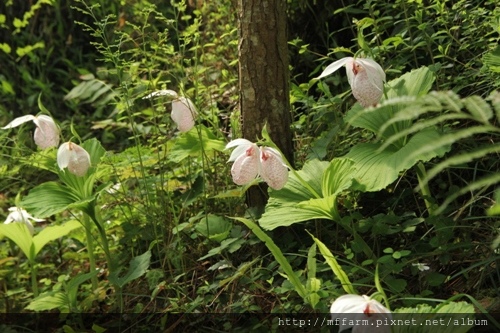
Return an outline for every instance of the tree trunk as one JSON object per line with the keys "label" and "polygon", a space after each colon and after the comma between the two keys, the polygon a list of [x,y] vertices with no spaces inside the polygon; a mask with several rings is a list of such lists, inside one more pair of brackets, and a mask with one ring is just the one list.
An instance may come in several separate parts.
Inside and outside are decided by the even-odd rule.
{"label": "tree trunk", "polygon": [[[239,29],[240,33],[239,48],[239,76],[240,106],[242,117],[242,125],[243,137],[253,142],[261,138],[262,127],[267,123],[270,137],[293,166],[293,147],[291,131],[291,117],[289,103],[289,65],[287,43],[286,12],[286,0],[239,0]],[[267,201],[267,187],[263,186],[251,187],[247,193],[247,202],[250,207],[264,207]]]}

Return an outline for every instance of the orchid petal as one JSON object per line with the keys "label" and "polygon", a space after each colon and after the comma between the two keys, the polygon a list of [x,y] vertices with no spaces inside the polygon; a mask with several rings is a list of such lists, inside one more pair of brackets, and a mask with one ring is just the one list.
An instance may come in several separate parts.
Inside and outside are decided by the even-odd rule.
{"label": "orchid petal", "polygon": [[70,147],[69,149],[70,142],[66,142],[61,145],[58,150],[57,155],[57,162],[60,169],[62,170],[67,167],[70,161],[71,157],[69,153]]}
{"label": "orchid petal", "polygon": [[61,170],[67,168],[69,172],[79,177],[84,176],[90,167],[91,163],[90,156],[88,152],[83,148],[78,145],[71,142],[66,142],[59,147],[57,155],[57,161],[58,165]]}
{"label": "orchid petal", "polygon": [[172,102],[172,107],[171,118],[176,124],[180,132],[186,132],[193,128],[195,124],[194,118],[197,113],[196,109],[194,105],[190,99],[184,97],[180,97]]}
{"label": "orchid petal", "polygon": [[366,70],[368,79],[378,90],[383,91],[383,84],[386,80],[386,75],[384,71],[380,65],[372,59],[368,58],[363,59],[356,59],[356,63],[357,62]]}
{"label": "orchid petal", "polygon": [[[374,332],[373,324],[371,325],[354,325],[361,320],[366,320],[374,322],[375,320],[388,319],[392,318],[390,311],[377,301],[365,295],[359,295],[350,294],[341,296],[335,300],[330,309],[330,312],[333,320],[340,319],[349,319],[347,320],[340,320],[339,332],[353,327],[352,332],[362,333],[365,332]],[[390,332],[390,326],[382,327],[382,326],[375,329],[376,333],[382,333]]]}
{"label": "orchid petal", "polygon": [[16,118],[10,122],[10,123],[3,127],[1,128],[3,129],[7,129],[16,127],[24,123],[31,121],[33,121],[36,117],[32,115],[26,115],[24,116],[23,116]]}
{"label": "orchid petal", "polygon": [[240,138],[240,139],[233,140],[226,145],[225,149],[229,149],[235,147],[236,147],[231,154],[229,159],[228,162],[235,161],[237,157],[238,157],[243,154],[244,154],[247,149],[254,145],[257,146],[249,140]]}
{"label": "orchid petal", "polygon": [[231,171],[232,177],[235,184],[240,185],[244,185],[249,183],[257,177],[259,173],[259,157],[258,148],[254,143],[249,147],[248,147],[244,153],[239,155],[234,162]]}
{"label": "orchid petal", "polygon": [[29,231],[32,236],[34,232],[34,228],[30,220],[32,220],[37,222],[41,222],[45,220],[43,219],[39,219],[35,218],[31,215],[25,210],[21,208],[17,207],[10,207],[9,210],[9,214],[4,222],[4,224],[8,224],[12,222],[20,223],[24,223],[28,228]]}
{"label": "orchid petal", "polygon": [[334,62],[327,66],[317,79],[320,79],[333,73],[339,69],[340,67],[345,66],[348,62],[353,61],[353,57],[345,57]]}
{"label": "orchid petal", "polygon": [[53,119],[51,117],[44,115],[40,115],[33,120],[37,127],[34,134],[34,138],[35,142],[39,148],[44,149],[55,147],[59,146],[59,130]]}
{"label": "orchid petal", "polygon": [[166,89],[162,90],[158,90],[153,92],[142,98],[143,99],[150,99],[155,97],[166,96],[172,99],[176,99],[178,98],[178,94],[175,91],[171,90]]}
{"label": "orchid petal", "polygon": [[272,188],[276,190],[282,189],[285,185],[288,179],[288,169],[285,164],[281,155],[278,151],[272,148],[268,147],[260,147],[261,151],[260,158],[261,167],[260,174],[263,180]]}

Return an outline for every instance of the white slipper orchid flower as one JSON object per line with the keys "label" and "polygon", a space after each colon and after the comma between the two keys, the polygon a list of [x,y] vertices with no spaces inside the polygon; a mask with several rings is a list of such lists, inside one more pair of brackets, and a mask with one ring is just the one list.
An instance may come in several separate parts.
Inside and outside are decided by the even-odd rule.
{"label": "white slipper orchid flower", "polygon": [[230,155],[229,162],[234,162],[231,171],[233,181],[238,185],[244,185],[249,183],[256,178],[260,176],[271,188],[278,190],[284,187],[288,179],[288,169],[280,153],[275,149],[268,147],[260,147],[246,139],[237,139],[230,142],[226,145],[226,149],[228,149],[236,147]]}
{"label": "white slipper orchid flower", "polygon": [[41,219],[35,218],[31,215],[25,210],[21,208],[17,207],[11,207],[8,209],[10,213],[9,214],[4,222],[4,224],[8,224],[13,222],[20,223],[24,223],[28,228],[31,235],[33,235],[34,231],[34,229],[33,225],[30,220],[37,222],[41,222],[45,219]]}
{"label": "white slipper orchid flower", "polygon": [[195,117],[197,114],[196,108],[193,103],[190,99],[185,97],[180,97],[174,90],[161,90],[155,91],[142,98],[147,99],[164,96],[172,100],[172,106],[171,117],[177,126],[180,132],[186,132],[193,128],[195,124]]}
{"label": "white slipper orchid flower", "polygon": [[57,147],[59,143],[59,130],[57,126],[52,118],[46,115],[40,115],[36,116],[30,115],[24,115],[26,116],[19,117],[15,119],[1,129],[8,129],[16,127],[24,123],[31,121],[35,122],[36,128],[34,134],[34,140],[37,145],[40,149],[47,149],[53,147]]}
{"label": "white slipper orchid flower", "polygon": [[[330,311],[333,320],[339,324],[339,332],[351,328],[353,333],[362,333],[366,332],[375,333],[391,333],[390,325],[374,327],[374,323],[378,320],[393,319],[390,311],[377,301],[365,295],[359,295],[349,294],[338,297],[331,306]],[[364,323],[361,325],[357,324],[359,323]]]}
{"label": "white slipper orchid flower", "polygon": [[338,60],[327,66],[317,79],[320,79],[333,73],[343,66],[345,66],[349,84],[350,84],[353,94],[356,99],[363,107],[374,106],[379,102],[383,94],[384,84],[386,80],[386,76],[384,71],[380,65],[372,59],[366,58],[359,58],[347,57]]}
{"label": "white slipper orchid flower", "polygon": [[90,167],[91,163],[90,155],[85,149],[74,143],[70,142],[66,142],[61,145],[58,150],[57,155],[57,162],[60,169],[63,170],[67,168],[69,172],[75,175],[80,177],[84,176]]}

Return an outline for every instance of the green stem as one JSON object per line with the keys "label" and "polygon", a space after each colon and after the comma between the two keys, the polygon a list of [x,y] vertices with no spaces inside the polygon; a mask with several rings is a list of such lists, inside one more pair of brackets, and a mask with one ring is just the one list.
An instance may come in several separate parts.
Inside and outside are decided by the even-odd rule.
{"label": "green stem", "polygon": [[[104,224],[102,223],[102,219],[100,215],[100,211],[96,208],[94,209],[95,213],[94,215],[95,217],[95,223],[99,232],[101,246],[104,252],[108,267],[110,275],[115,272],[115,265],[112,259],[106,232],[104,228]],[[119,306],[120,312],[123,312],[123,308],[124,308],[122,291],[120,286],[113,284],[114,289],[115,287],[115,292],[117,299],[117,303]]]}
{"label": "green stem", "polygon": [[[86,239],[87,251],[89,260],[90,272],[95,272],[96,268],[96,264],[94,252],[94,240],[92,236],[91,229],[91,225],[89,217],[86,213],[83,216],[83,223],[86,233]],[[96,291],[98,287],[98,282],[97,277],[96,275],[92,275],[91,279],[93,292],[94,291]]]}
{"label": "green stem", "polygon": [[428,211],[429,215],[433,215],[434,211],[436,207],[434,203],[432,202],[433,200],[432,193],[431,195],[430,189],[427,182],[423,182],[426,177],[426,171],[425,167],[422,162],[420,162],[416,164],[415,169],[417,174],[419,185],[420,191],[423,197],[426,207]]}
{"label": "green stem", "polygon": [[37,269],[36,264],[33,260],[33,262],[30,262],[31,270],[31,278],[32,290],[35,298],[36,297],[39,295],[38,283],[37,276]]}

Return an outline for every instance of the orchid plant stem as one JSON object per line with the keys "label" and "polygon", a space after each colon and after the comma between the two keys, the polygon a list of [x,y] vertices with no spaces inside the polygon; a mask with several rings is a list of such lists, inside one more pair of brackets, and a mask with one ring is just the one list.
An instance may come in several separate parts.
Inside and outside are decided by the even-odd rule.
{"label": "orchid plant stem", "polygon": [[415,165],[415,171],[416,171],[420,189],[420,191],[423,197],[426,207],[428,211],[429,215],[433,215],[435,207],[435,204],[430,200],[428,199],[432,199],[432,193],[431,195],[430,189],[427,182],[423,182],[426,177],[426,171],[425,167],[422,162],[420,162]]}
{"label": "orchid plant stem", "polygon": [[37,267],[35,262],[34,261],[30,261],[31,273],[31,278],[32,290],[35,298],[36,297],[39,295],[38,285],[37,272]]}
{"label": "orchid plant stem", "polygon": [[[115,270],[115,264],[112,258],[107,237],[99,210],[94,208],[95,214],[95,218],[94,222],[96,225],[99,231],[101,246],[104,252],[105,257],[107,262],[109,273],[112,274]],[[119,285],[113,284],[113,286],[115,289],[117,299],[117,303],[119,307],[119,311],[122,312],[124,308],[122,290]]]}
{"label": "orchid plant stem", "polygon": [[[83,224],[85,229],[86,235],[86,239],[88,256],[89,260],[90,272],[95,272],[96,268],[96,264],[94,252],[94,240],[91,231],[91,222],[89,217],[86,213],[83,216]],[[98,282],[97,277],[96,275],[92,275],[91,279],[92,287],[93,291],[96,291],[98,287]]]}

